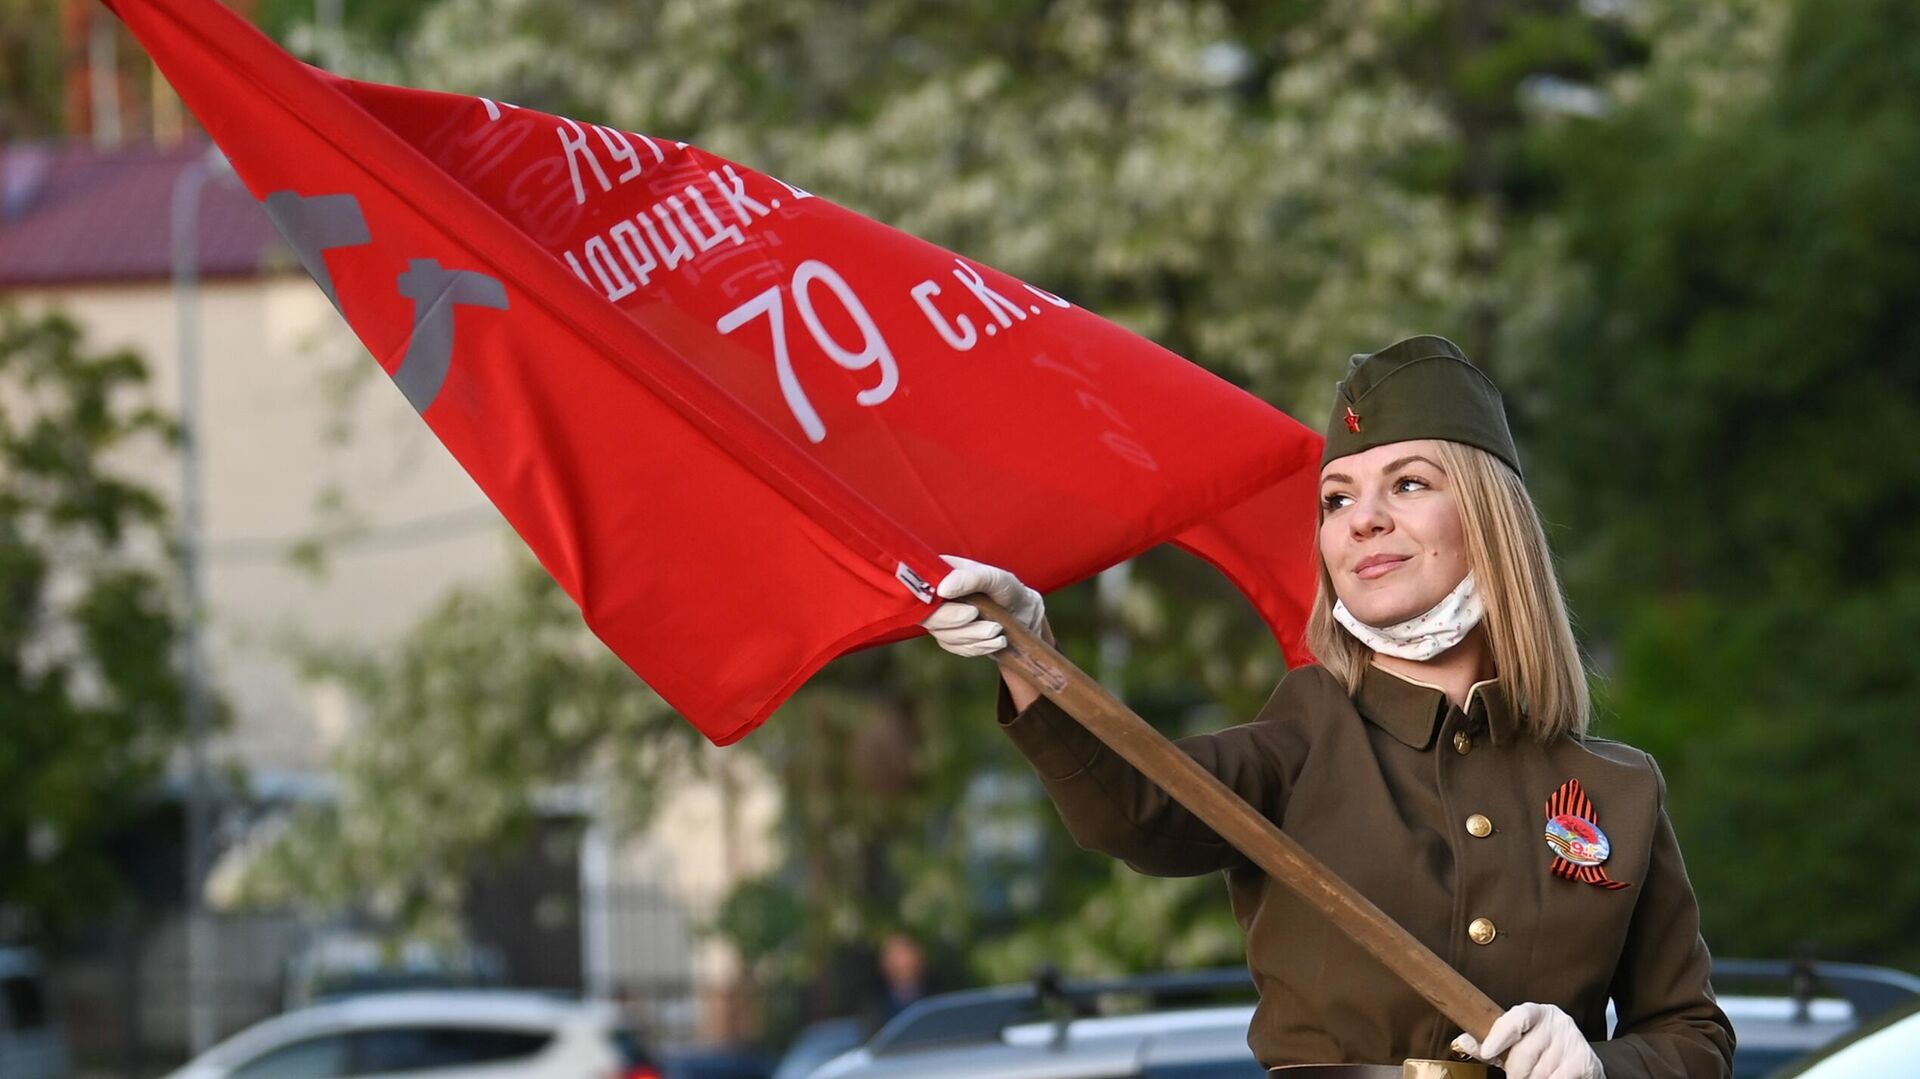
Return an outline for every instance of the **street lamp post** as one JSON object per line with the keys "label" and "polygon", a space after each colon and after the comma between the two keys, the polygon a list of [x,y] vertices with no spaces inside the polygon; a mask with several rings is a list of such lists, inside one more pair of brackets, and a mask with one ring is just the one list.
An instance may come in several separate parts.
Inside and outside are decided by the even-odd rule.
{"label": "street lamp post", "polygon": [[231,180],[233,175],[225,156],[211,146],[205,155],[189,164],[177,178],[173,189],[171,223],[173,286],[176,312],[181,475],[178,557],[185,606],[180,645],[189,751],[186,888],[187,934],[187,983],[191,1049],[196,1056],[211,1046],[216,1035],[216,1015],[210,989],[215,943],[206,918],[204,888],[211,852],[212,799],[207,756],[210,710],[201,628],[204,605],[204,583],[200,553],[201,475],[199,452],[199,234],[201,196],[209,180]]}

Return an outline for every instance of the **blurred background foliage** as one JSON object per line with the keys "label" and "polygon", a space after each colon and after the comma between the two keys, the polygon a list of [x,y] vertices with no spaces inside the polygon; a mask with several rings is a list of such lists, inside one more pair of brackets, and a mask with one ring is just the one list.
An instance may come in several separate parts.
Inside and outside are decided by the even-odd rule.
{"label": "blurred background foliage", "polygon": [[145,364],[132,352],[90,347],[77,323],[57,314],[30,317],[0,305],[0,936],[47,936],[69,931],[113,910],[120,895],[116,863],[124,863],[122,828],[152,803],[166,766],[186,733],[182,684],[174,662],[178,626],[168,558],[169,515],[160,494],[146,487],[125,467],[127,455],[165,453],[175,438],[174,426],[152,406]]}
{"label": "blurred background foliage", "polygon": [[[347,74],[494,97],[696,143],[1049,288],[1149,336],[1316,425],[1345,357],[1415,331],[1450,335],[1502,382],[1596,676],[1603,733],[1657,753],[1716,952],[1774,957],[1808,944],[1823,955],[1920,966],[1920,874],[1899,822],[1919,816],[1920,688],[1908,643],[1920,638],[1920,572],[1903,554],[1920,516],[1920,226],[1909,191],[1920,155],[1920,11],[1907,0],[1413,0],[878,1],[860,6],[801,0],[359,0],[339,26],[313,27],[307,0],[264,0],[263,22],[305,55]],[[741,889],[713,928],[739,944],[762,985],[787,989],[790,1020],[821,1004],[797,996],[846,950],[903,928],[933,943],[958,978],[1019,979],[1043,962],[1080,972],[1239,962],[1242,945],[1215,880],[1149,881],[1074,848],[990,719],[995,672],[918,642],[847,656],[740,747],[780,782],[788,866]],[[491,588],[460,593],[381,658],[310,648],[312,661],[368,701],[369,721],[342,759],[343,809],[293,828],[249,885],[260,895],[363,902],[421,926],[449,926],[458,904],[434,881],[521,832],[540,789],[565,780],[611,793],[635,823],[658,785],[715,757],[587,634],[550,581],[529,565]],[[1246,604],[1208,567],[1162,550],[1139,559],[1119,587],[1074,586],[1049,599],[1065,647],[1171,734],[1248,718],[1283,673],[1278,653]]]}
{"label": "blurred background foliage", "polygon": [[61,37],[59,24],[38,0],[0,0],[0,138],[45,136],[60,131],[62,107],[60,81]]}
{"label": "blurred background foliage", "polygon": [[1904,554],[1920,503],[1920,228],[1907,194],[1920,154],[1920,9],[1874,1],[1810,7],[1787,28],[1759,91],[1730,103],[1680,78],[1648,85],[1644,102],[1607,123],[1554,140],[1544,152],[1566,179],[1560,214],[1581,275],[1543,350],[1554,362],[1535,371],[1529,430],[1590,645],[1603,658],[1612,730],[1660,755],[1713,940],[1722,951],[1775,952],[1802,937],[1834,953],[1919,959],[1920,883],[1895,824],[1920,808],[1909,772],[1920,751],[1920,670],[1909,647],[1920,624],[1920,572]]}

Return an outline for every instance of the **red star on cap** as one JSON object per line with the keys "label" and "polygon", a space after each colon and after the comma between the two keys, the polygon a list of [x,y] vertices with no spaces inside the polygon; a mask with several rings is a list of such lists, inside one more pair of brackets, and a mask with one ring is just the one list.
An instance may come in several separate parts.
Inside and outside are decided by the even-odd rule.
{"label": "red star on cap", "polygon": [[1346,410],[1345,421],[1347,427],[1350,432],[1357,433],[1361,432],[1360,417],[1349,406]]}

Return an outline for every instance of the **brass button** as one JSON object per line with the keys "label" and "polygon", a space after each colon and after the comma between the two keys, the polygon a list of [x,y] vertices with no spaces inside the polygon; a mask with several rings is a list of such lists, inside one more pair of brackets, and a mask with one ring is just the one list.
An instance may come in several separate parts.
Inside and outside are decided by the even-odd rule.
{"label": "brass button", "polygon": [[1497,934],[1496,926],[1487,918],[1475,918],[1468,927],[1468,935],[1473,942],[1480,945],[1485,945],[1494,940]]}
{"label": "brass button", "polygon": [[1472,747],[1472,739],[1465,730],[1458,730],[1453,737],[1453,745],[1457,752],[1463,755],[1468,753]]}
{"label": "brass button", "polygon": [[1472,836],[1482,838],[1489,836],[1493,832],[1493,827],[1489,818],[1484,815],[1476,813],[1468,817],[1465,823],[1467,830]]}

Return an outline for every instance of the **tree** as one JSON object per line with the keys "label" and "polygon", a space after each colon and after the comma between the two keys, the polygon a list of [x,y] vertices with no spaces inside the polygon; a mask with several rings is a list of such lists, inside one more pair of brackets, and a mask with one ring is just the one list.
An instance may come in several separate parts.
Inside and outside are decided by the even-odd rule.
{"label": "tree", "polygon": [[1779,45],[1708,76],[1659,61],[1617,118],[1572,126],[1552,150],[1564,188],[1568,246],[1586,266],[1548,340],[1554,363],[1538,365],[1529,430],[1552,518],[1565,527],[1569,586],[1607,680],[1608,729],[1657,753],[1671,785],[1671,805],[1701,898],[1710,941],[1720,952],[1779,955],[1806,940],[1842,956],[1920,962],[1920,878],[1896,823],[1920,813],[1920,796],[1907,774],[1920,751],[1920,675],[1904,645],[1920,627],[1920,574],[1907,546],[1920,511],[1920,230],[1906,193],[1920,161],[1920,12],[1896,0],[1794,5]]}
{"label": "tree", "polygon": [[255,904],[355,911],[429,938],[458,939],[463,886],[483,859],[528,835],[542,799],[561,783],[578,784],[603,803],[599,808],[615,821],[643,821],[654,797],[674,776],[700,766],[696,735],[590,634],[572,602],[537,563],[523,553],[502,583],[456,588],[395,645],[370,653],[355,645],[302,642],[309,675],[337,681],[365,706],[365,716],[334,762],[342,784],[339,804],[303,812],[263,850],[240,884],[237,899]]}
{"label": "tree", "polygon": [[396,41],[411,31],[422,13],[431,6],[431,0],[332,0],[332,15],[327,15],[328,0],[259,0],[254,16],[260,28],[302,58],[337,70],[353,63],[356,56],[382,56],[391,53]]}
{"label": "tree", "polygon": [[159,496],[125,473],[118,462],[171,445],[172,427],[145,399],[146,366],[132,351],[90,352],[77,325],[56,313],[32,318],[0,306],[0,911],[26,933],[66,929],[113,902],[117,879],[104,845],[149,799],[184,731],[183,698],[172,655],[179,628],[164,561],[167,513]]}
{"label": "tree", "polygon": [[44,0],[0,0],[0,142],[24,138],[45,138],[60,131],[64,122],[61,60],[65,52],[60,15]]}

